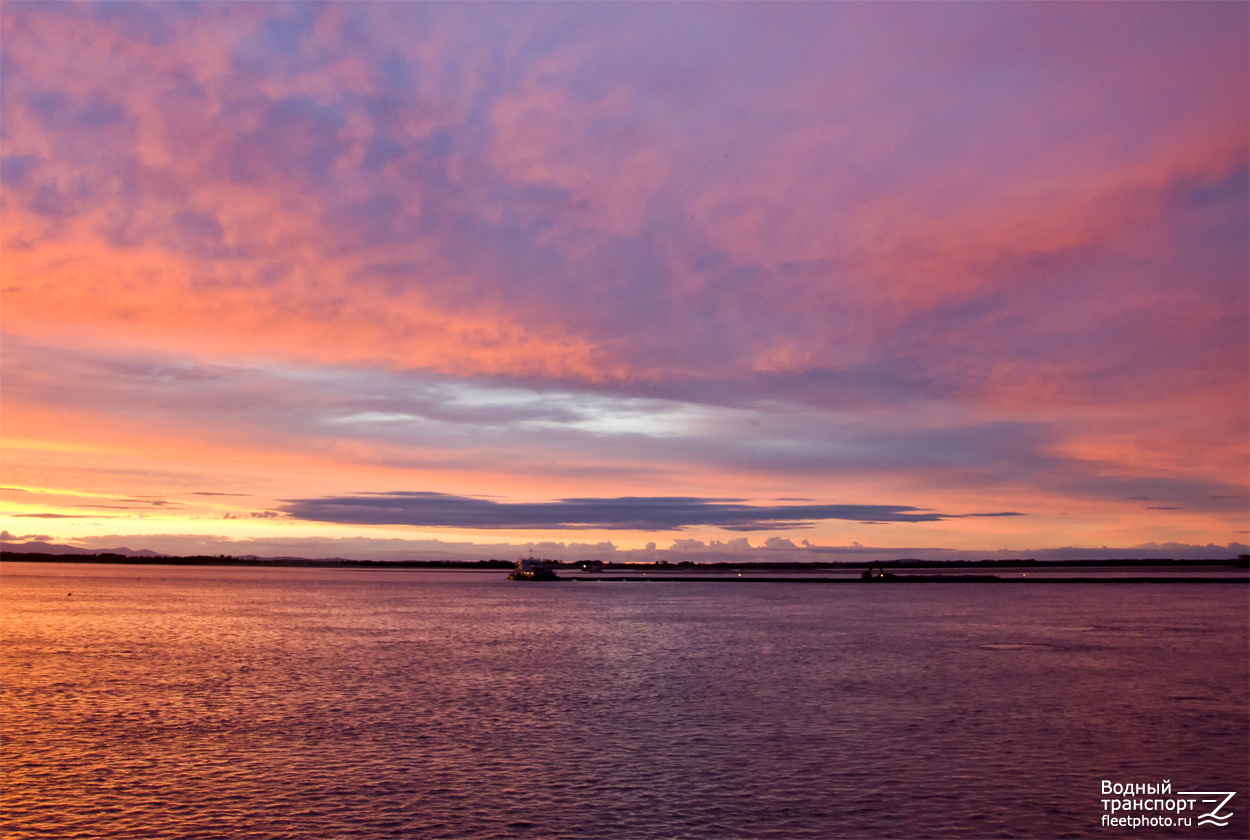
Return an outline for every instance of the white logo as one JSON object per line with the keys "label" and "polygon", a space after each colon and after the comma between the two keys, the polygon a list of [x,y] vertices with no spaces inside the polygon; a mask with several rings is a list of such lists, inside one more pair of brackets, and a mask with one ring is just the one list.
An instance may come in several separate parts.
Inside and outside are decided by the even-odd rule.
{"label": "white logo", "polygon": [[1208,824],[1222,827],[1227,825],[1227,821],[1234,813],[1230,811],[1224,814],[1219,813],[1220,809],[1234,796],[1236,792],[1213,792],[1209,791],[1193,792],[1185,792],[1177,791],[1177,795],[1206,797],[1199,800],[1204,806],[1213,803],[1218,803],[1209,812],[1197,815],[1198,825],[1204,825]]}
{"label": "white logo", "polygon": [[1173,791],[1170,779],[1157,782],[1137,782],[1115,783],[1109,780],[1101,780],[1101,794],[1111,797],[1102,799],[1103,811],[1101,823],[1104,827],[1188,827],[1196,824],[1226,827],[1233,811],[1221,812],[1234,796],[1236,792],[1224,791]]}

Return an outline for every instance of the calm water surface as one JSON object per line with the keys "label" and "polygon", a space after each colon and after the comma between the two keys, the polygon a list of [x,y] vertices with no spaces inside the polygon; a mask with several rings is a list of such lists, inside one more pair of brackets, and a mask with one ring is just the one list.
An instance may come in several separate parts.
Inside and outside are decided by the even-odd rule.
{"label": "calm water surface", "polygon": [[[14,563],[0,569],[0,758],[3,837],[453,838],[1250,837],[1250,610],[1246,585],[843,585],[680,583],[513,584],[497,573],[51,565]],[[1102,781],[1171,782],[1174,790],[1236,791],[1227,828],[1102,828]]]}

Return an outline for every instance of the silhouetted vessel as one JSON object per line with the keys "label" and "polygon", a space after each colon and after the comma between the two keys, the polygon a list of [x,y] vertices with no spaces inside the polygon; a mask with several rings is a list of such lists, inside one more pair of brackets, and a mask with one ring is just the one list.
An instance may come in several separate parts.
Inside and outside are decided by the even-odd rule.
{"label": "silhouetted vessel", "polygon": [[861,580],[868,581],[879,581],[894,580],[896,576],[885,571],[879,562],[874,562],[861,574]]}
{"label": "silhouetted vessel", "polygon": [[543,559],[535,559],[532,554],[528,557],[518,558],[514,569],[509,575],[510,580],[538,581],[558,580],[551,561]]}

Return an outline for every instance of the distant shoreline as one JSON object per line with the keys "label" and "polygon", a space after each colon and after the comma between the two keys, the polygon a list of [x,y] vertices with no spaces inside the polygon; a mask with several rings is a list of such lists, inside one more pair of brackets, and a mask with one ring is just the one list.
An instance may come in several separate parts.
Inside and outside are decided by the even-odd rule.
{"label": "distant shoreline", "polygon": [[607,575],[590,577],[586,576],[559,578],[554,582],[688,582],[763,583],[841,584],[979,583],[1030,584],[1089,584],[1093,583],[1136,584],[1250,584],[1250,576],[1234,577],[1203,577],[1165,576],[1143,577],[1001,577],[994,575],[944,575],[902,574],[864,580],[858,577],[774,577],[753,575],[748,577],[740,576],[617,576]]}
{"label": "distant shoreline", "polygon": [[[1002,570],[1112,570],[1139,568],[1186,572],[1248,569],[1248,556],[1242,555],[1229,558],[1191,559],[1036,560],[1032,559],[926,560],[903,558],[887,561],[743,562],[617,563],[597,561],[553,562],[555,569],[568,574],[560,579],[571,581],[637,581],[846,582],[858,582],[859,578],[777,576],[785,572],[861,572],[874,568],[888,573],[874,582],[1246,582],[1250,577],[1226,578],[1186,577],[1076,577],[1002,578],[987,572]],[[471,560],[408,560],[402,561],[304,558],[213,555],[173,556],[134,556],[112,553],[82,554],[0,551],[1,562],[277,568],[411,569],[461,571],[492,571],[513,569],[513,562],[499,559]],[[955,569],[974,569],[984,574],[949,574]],[[749,577],[723,577],[728,572],[753,572]],[[935,572],[939,574],[892,574],[905,571]],[[644,577],[622,575],[644,573]]]}

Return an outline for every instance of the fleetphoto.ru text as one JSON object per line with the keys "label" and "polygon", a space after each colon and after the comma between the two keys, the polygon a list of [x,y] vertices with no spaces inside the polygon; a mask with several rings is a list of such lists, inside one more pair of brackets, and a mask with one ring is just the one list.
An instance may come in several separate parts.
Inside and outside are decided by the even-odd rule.
{"label": "fleetphoto.ru text", "polygon": [[1171,780],[1166,780],[1156,783],[1114,783],[1108,780],[1101,780],[1101,793],[1106,798],[1101,799],[1103,810],[1101,825],[1105,827],[1178,827],[1205,826],[1226,827],[1234,812],[1225,808],[1235,795],[1236,791],[1173,791]]}

